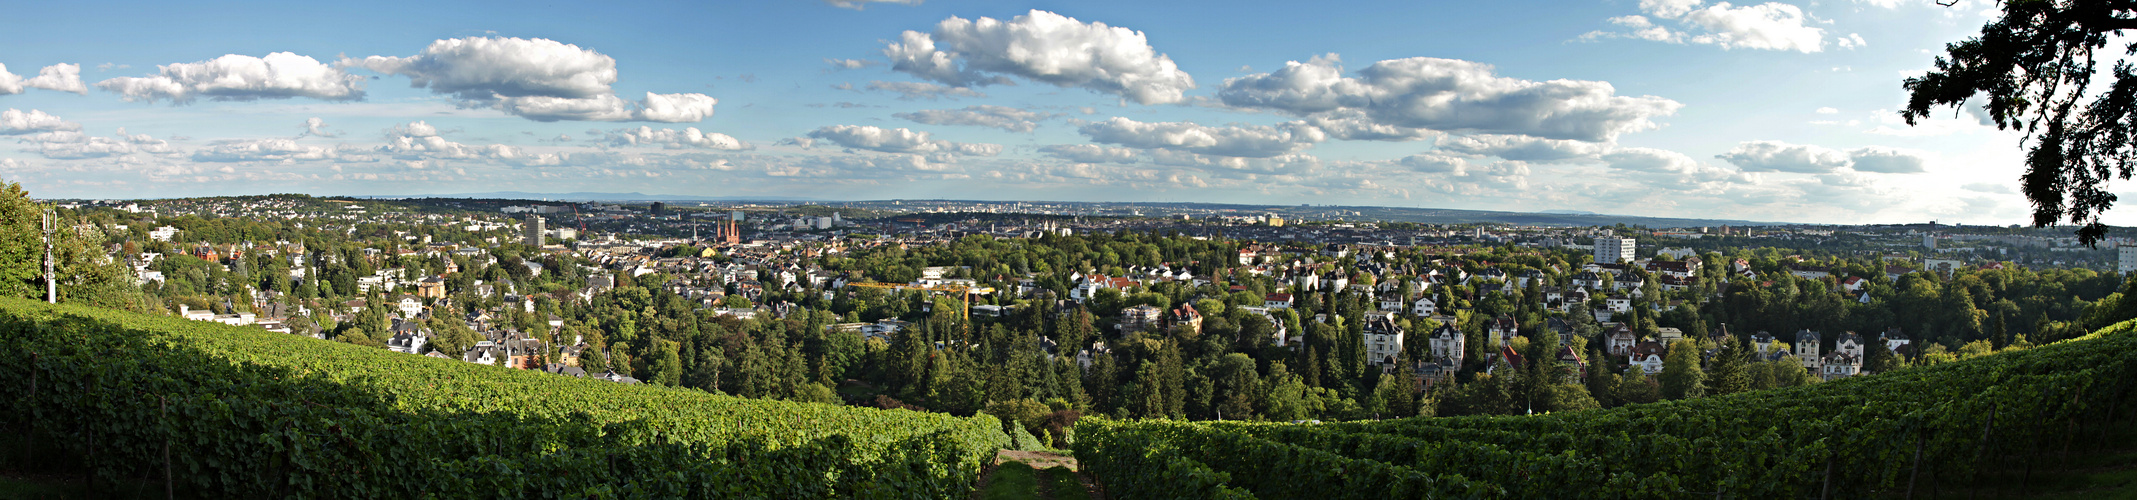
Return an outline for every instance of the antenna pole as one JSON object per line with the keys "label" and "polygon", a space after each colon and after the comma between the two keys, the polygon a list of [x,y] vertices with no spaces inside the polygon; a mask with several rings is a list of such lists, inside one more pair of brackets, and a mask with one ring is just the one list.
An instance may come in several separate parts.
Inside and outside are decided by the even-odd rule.
{"label": "antenna pole", "polygon": [[56,214],[48,210],[42,214],[43,230],[43,240],[45,253],[44,274],[48,303],[56,303],[56,284],[55,280],[52,238],[56,223]]}

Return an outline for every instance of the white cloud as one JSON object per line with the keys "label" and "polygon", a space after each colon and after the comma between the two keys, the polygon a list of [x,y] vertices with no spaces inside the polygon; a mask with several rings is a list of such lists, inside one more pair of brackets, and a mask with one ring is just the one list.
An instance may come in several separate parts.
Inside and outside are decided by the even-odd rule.
{"label": "white cloud", "polygon": [[1862,172],[1889,173],[1920,173],[1926,171],[1924,167],[1927,161],[1923,153],[1877,146],[1871,146],[1848,151],[1853,169]]}
{"label": "white cloud", "polygon": [[[80,94],[86,94],[87,88],[80,77],[80,68],[79,64],[61,63],[42,68],[38,76],[21,81],[21,86]],[[14,92],[5,92],[6,83],[0,81],[0,94],[20,92],[19,88]],[[0,66],[0,74],[5,74],[4,66]],[[0,76],[0,80],[4,80],[13,75]]]}
{"label": "white cloud", "polygon": [[1848,167],[1850,162],[1848,155],[1832,149],[1811,145],[1801,145],[1764,140],[1743,142],[1726,153],[1716,156],[1747,171],[1760,172],[1825,173]]}
{"label": "white cloud", "polygon": [[81,129],[81,124],[66,121],[57,116],[35,109],[26,112],[16,109],[9,109],[0,112],[0,135],[19,135],[43,132],[66,131],[77,131]]}
{"label": "white cloud", "polygon": [[1879,146],[1861,147],[1844,152],[1814,145],[1801,145],[1775,141],[1746,141],[1717,157],[1736,165],[1748,172],[1776,172],[1822,174],[1862,172],[1896,174],[1924,172],[1927,159],[1923,153]]}
{"label": "white cloud", "polygon": [[1054,157],[1080,163],[1133,163],[1138,159],[1140,151],[1136,149],[1104,146],[1088,144],[1076,144],[1072,145],[1052,145],[1041,147],[1039,151]]}
{"label": "white cloud", "polygon": [[660,94],[647,92],[645,100],[640,101],[634,119],[645,121],[673,123],[698,122],[713,115],[717,99],[701,94],[692,93]]}
{"label": "white cloud", "polygon": [[564,120],[581,121],[643,121],[673,123],[697,122],[712,115],[717,99],[701,94],[661,94],[647,93],[644,101],[629,101],[610,94],[581,99],[537,96],[503,98],[498,101],[497,108],[507,113],[538,121],[549,122]]}
{"label": "white cloud", "polygon": [[1344,140],[1395,141],[1407,141],[1431,137],[1438,133],[1428,129],[1407,127],[1378,123],[1362,111],[1351,109],[1342,109],[1312,115],[1306,118],[1306,123],[1321,129],[1331,138]]}
{"label": "white cloud", "polygon": [[166,141],[158,140],[144,134],[128,134],[124,128],[119,128],[115,137],[89,136],[77,130],[61,130],[25,135],[18,142],[33,145],[23,151],[35,152],[52,159],[81,159],[115,157],[141,153],[169,155],[178,153]]}
{"label": "white cloud", "polygon": [[1078,132],[1097,142],[1147,149],[1165,148],[1193,153],[1235,157],[1272,157],[1296,152],[1326,139],[1327,135],[1318,128],[1298,122],[1293,122],[1271,126],[1237,126],[1211,127],[1189,122],[1141,122],[1121,117],[1115,117],[1105,121],[1089,123],[1079,128]]}
{"label": "white cloud", "polygon": [[[1773,2],[1738,7],[1726,1],[1703,7],[1700,0],[1644,0],[1638,5],[1648,16],[1676,23],[1681,29],[1674,30],[1659,25],[1645,16],[1623,16],[1611,18],[1607,21],[1631,31],[1594,31],[1578,37],[1585,42],[1606,38],[1629,38],[1671,43],[1690,43],[1714,45],[1727,49],[1792,50],[1807,53],[1823,51],[1825,30],[1806,24],[1813,20],[1795,5]],[[1857,33],[1835,38],[1841,48],[1858,48],[1867,44]]]}
{"label": "white cloud", "polygon": [[854,10],[864,10],[869,4],[888,4],[914,6],[921,5],[924,0],[822,0],[827,4],[836,7]]}
{"label": "white cloud", "polygon": [[1726,2],[1718,2],[1713,6],[1692,11],[1684,17],[1685,21],[1705,29],[1708,33],[1691,37],[1693,43],[1712,44],[1727,49],[1742,48],[1772,50],[1794,50],[1806,53],[1820,52],[1823,47],[1823,29],[1804,25],[1806,18],[1800,8],[1792,5],[1772,2],[1735,8]]}
{"label": "white cloud", "polygon": [[1013,132],[1029,133],[1035,130],[1038,120],[1049,118],[1051,114],[1001,106],[987,105],[978,105],[955,110],[923,110],[915,112],[895,113],[894,117],[923,124],[977,126],[997,128]]}
{"label": "white cloud", "polygon": [[828,140],[845,148],[890,153],[925,155],[945,154],[952,155],[994,156],[1000,152],[1002,146],[995,144],[973,143],[961,143],[932,139],[930,133],[900,128],[887,129],[873,126],[835,125],[818,128],[809,134],[809,138]]}
{"label": "white cloud", "polygon": [[919,82],[900,82],[872,81],[864,88],[871,91],[882,91],[896,93],[904,100],[923,99],[933,100],[942,97],[987,97],[986,94],[964,87],[954,87],[936,84]]}
{"label": "white cloud", "polygon": [[329,101],[355,101],[364,98],[363,78],[305,56],[287,52],[275,52],[263,58],[231,54],[207,61],[161,65],[158,74],[144,77],[121,77],[104,80],[95,85],[100,89],[119,94],[124,100],[152,102],[165,99],[177,105],[203,97],[219,101],[246,101],[303,97]]}
{"label": "white cloud", "polygon": [[642,126],[635,129],[620,129],[612,131],[607,135],[609,144],[615,146],[640,145],[659,145],[669,149],[684,149],[689,148],[723,150],[743,150],[753,148],[748,144],[727,134],[702,132],[693,126],[679,131],[674,129],[654,129],[650,127]]}
{"label": "white cloud", "polygon": [[1839,47],[1845,49],[1850,49],[1863,47],[1867,45],[1866,40],[1858,34],[1852,33],[1845,37],[1840,37],[1836,38],[1836,42]]}
{"label": "white cloud", "polygon": [[1076,87],[1119,96],[1145,105],[1180,102],[1185,90],[1195,88],[1195,82],[1166,55],[1155,52],[1141,32],[1097,22],[1087,23],[1051,12],[1034,10],[1007,21],[984,17],[972,21],[955,16],[939,22],[933,33],[907,31],[882,51],[891,61],[893,70],[957,87],[970,87],[1009,83],[1006,74],[1062,87]]}
{"label": "white cloud", "polygon": [[1970,183],[1961,186],[1962,189],[1970,191],[1995,194],[2017,194],[2008,184],[1992,183]]}
{"label": "white cloud", "polygon": [[25,92],[24,78],[19,75],[13,74],[7,71],[5,64],[0,64],[0,95],[4,95],[19,94]]}
{"label": "white cloud", "polygon": [[857,59],[841,59],[825,58],[824,62],[836,69],[859,69],[884,64],[879,61]]}
{"label": "white cloud", "polygon": [[1534,137],[1503,135],[1448,136],[1437,143],[1440,150],[1472,155],[1499,157],[1505,159],[1539,163],[1592,158],[1610,149],[1608,144],[1566,140],[1539,139]]}
{"label": "white cloud", "polygon": [[489,107],[537,121],[647,121],[673,123],[696,122],[712,115],[717,99],[703,94],[689,93],[667,94],[646,93],[645,100],[626,100],[614,94],[611,85],[619,78],[613,58],[592,50],[551,40],[496,37],[474,37],[434,41],[419,54],[407,57],[371,56],[362,59],[342,58],[336,65],[411,77],[411,86],[457,97],[467,107]]}
{"label": "white cloud", "polygon": [[1293,61],[1276,72],[1227,79],[1219,95],[1223,103],[1235,107],[1276,110],[1306,117],[1339,111],[1359,111],[1379,125],[1453,132],[1517,135],[1596,142],[1612,142],[1619,134],[1656,128],[1653,118],[1673,114],[1682,104],[1655,96],[1634,97],[1614,95],[1615,89],[1608,82],[1565,80],[1538,82],[1495,76],[1492,66],[1468,61],[1422,57],[1381,61],[1356,72],[1357,77],[1343,77],[1339,59],[1331,55],[1301,63]]}
{"label": "white cloud", "polygon": [[1283,154],[1264,157],[1244,157],[1224,155],[1210,155],[1172,149],[1156,149],[1151,152],[1151,159],[1154,164],[1167,166],[1188,167],[1224,175],[1269,174],[1299,175],[1312,173],[1321,166],[1320,160],[1314,156],[1303,154]]}
{"label": "white cloud", "polygon": [[487,101],[507,97],[551,97],[577,99],[591,98],[609,94],[617,76],[614,59],[589,49],[546,39],[471,37],[435,41],[417,55],[405,57],[372,56],[361,59],[344,58],[336,64],[343,67],[359,67],[386,74],[408,76],[412,86],[443,94],[453,94],[467,101]]}
{"label": "white cloud", "polygon": [[4,64],[0,64],[0,95],[21,94],[28,88],[32,88],[86,94],[87,87],[80,78],[80,66],[76,64],[62,63],[41,68],[37,77],[26,78],[8,72]]}
{"label": "white cloud", "polygon": [[195,150],[190,157],[193,161],[226,163],[231,162],[270,161],[301,161],[329,159],[335,157],[335,150],[327,147],[306,146],[299,144],[294,139],[272,138],[268,139],[217,141],[208,147]]}
{"label": "white cloud", "polygon": [[316,117],[312,117],[307,119],[304,125],[305,131],[297,137],[315,137],[330,138],[335,137],[339,135],[326,130],[326,123],[322,118]]}

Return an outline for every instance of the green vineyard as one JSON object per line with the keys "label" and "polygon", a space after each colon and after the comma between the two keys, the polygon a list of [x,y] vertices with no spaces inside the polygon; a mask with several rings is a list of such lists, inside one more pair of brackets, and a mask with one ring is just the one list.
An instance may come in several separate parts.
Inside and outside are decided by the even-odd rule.
{"label": "green vineyard", "polygon": [[1507,417],[1426,418],[1316,424],[1084,420],[1077,427],[1076,453],[1116,496],[1123,498],[1402,498],[1439,497],[1590,498],[1805,498],[1926,497],[1952,483],[1963,484],[1983,471],[2028,467],[2027,460],[2086,446],[2127,419],[2132,378],[2137,372],[2137,322],[2125,322],[2077,340],[1963,361],[1801,387],[1571,413]]}
{"label": "green vineyard", "polygon": [[[112,483],[166,477],[191,496],[304,497],[714,498],[946,498],[967,495],[984,462],[1012,443],[996,419],[734,398],[692,391],[616,384],[489,367],[208,323],[0,298],[0,394],[14,411],[0,412],[0,431],[76,455],[95,476]],[[1076,426],[1075,455],[1114,498],[1842,498],[1923,496],[2024,461],[2083,446],[2126,420],[2133,376],[2137,375],[2137,321],[2074,340],[1968,360],[1793,388],[1598,410],[1519,417],[1458,417],[1302,424],[1085,419]]]}
{"label": "green vineyard", "polygon": [[444,498],[941,498],[966,494],[985,460],[1011,443],[996,419],[734,398],[693,391],[624,385],[484,366],[216,324],[0,298],[0,395],[12,410],[0,413],[0,430],[79,456],[97,478],[113,482],[170,476],[179,492],[201,497]]}

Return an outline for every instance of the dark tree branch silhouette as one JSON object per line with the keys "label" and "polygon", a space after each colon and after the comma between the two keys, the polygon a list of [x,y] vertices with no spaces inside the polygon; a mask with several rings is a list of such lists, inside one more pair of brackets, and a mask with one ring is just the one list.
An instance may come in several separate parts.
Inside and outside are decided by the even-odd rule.
{"label": "dark tree branch silhouette", "polygon": [[[2033,226],[2042,227],[2066,221],[2081,226],[2075,234],[2088,246],[2104,238],[2107,228],[2099,219],[2118,199],[2106,189],[2110,180],[2131,178],[2137,157],[2137,67],[2123,60],[2112,64],[2112,81],[2098,82],[2100,59],[2114,59],[2114,53],[2099,54],[2121,30],[2137,29],[2137,0],[2006,0],[2000,18],[1984,26],[1978,37],[1947,45],[1947,53],[1935,61],[1936,70],[1904,82],[1911,98],[1901,115],[1911,126],[1939,106],[1958,108],[1971,99],[1985,98],[1984,109],[1999,129],[2023,130],[2027,169],[2021,187],[2033,207]],[[2137,43],[2124,47],[2125,54],[2137,54]]]}

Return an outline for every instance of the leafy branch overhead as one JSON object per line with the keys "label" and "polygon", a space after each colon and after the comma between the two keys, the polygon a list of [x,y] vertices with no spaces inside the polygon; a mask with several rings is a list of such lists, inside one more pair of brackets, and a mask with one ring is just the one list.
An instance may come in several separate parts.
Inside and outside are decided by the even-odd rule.
{"label": "leafy branch overhead", "polygon": [[[1983,108],[1999,129],[2024,131],[2027,154],[2021,189],[2033,207],[2033,223],[2037,228],[2065,221],[2081,226],[2076,235],[2088,245],[2101,241],[2108,229],[2099,219],[2118,199],[2107,187],[2110,180],[2131,178],[2137,151],[2137,67],[2101,52],[2122,30],[2137,29],[2137,2],[2122,0],[2076,0],[2067,2],[2015,0],[2003,2],[2003,16],[1983,27],[1980,36],[1948,45],[1946,54],[1937,58],[1933,72],[1904,81],[1911,98],[1901,115],[1911,126],[1940,106],[1958,108],[1973,99],[1984,99]],[[2112,60],[2112,81],[2095,82],[2103,59]],[[2124,54],[2137,54],[2137,43],[2124,47]]]}

